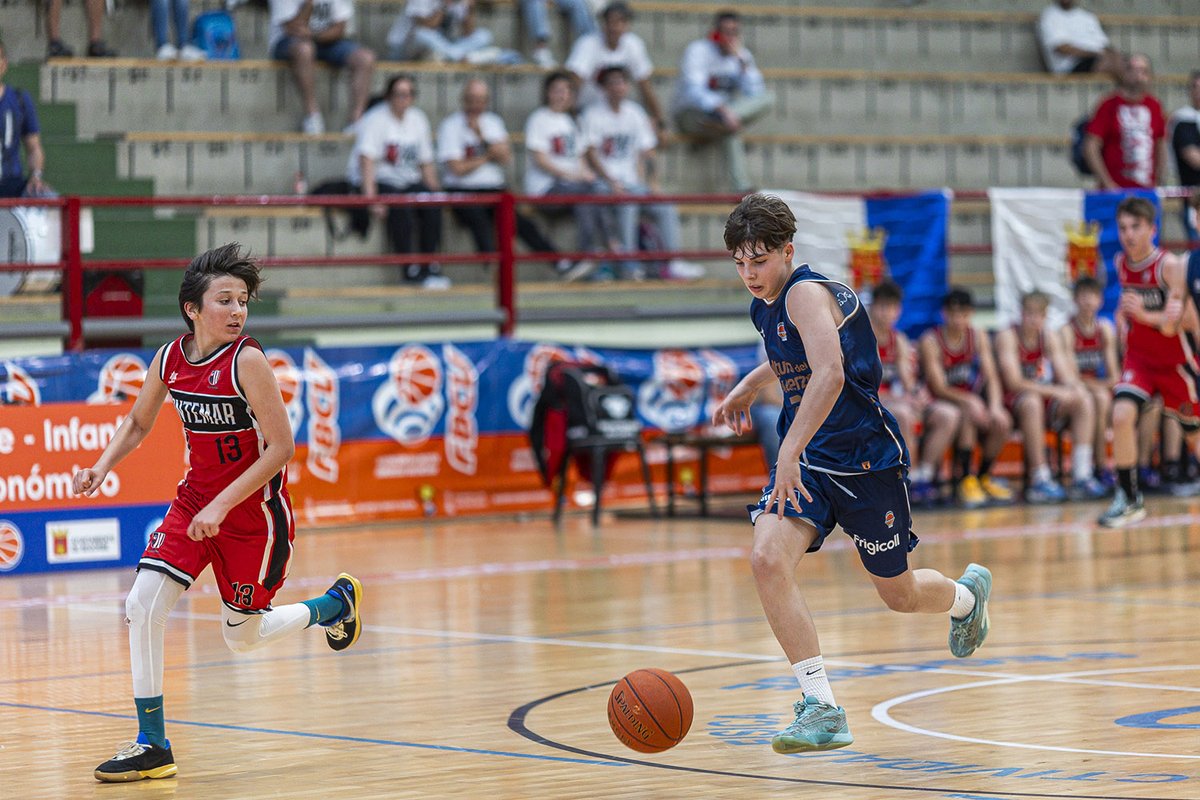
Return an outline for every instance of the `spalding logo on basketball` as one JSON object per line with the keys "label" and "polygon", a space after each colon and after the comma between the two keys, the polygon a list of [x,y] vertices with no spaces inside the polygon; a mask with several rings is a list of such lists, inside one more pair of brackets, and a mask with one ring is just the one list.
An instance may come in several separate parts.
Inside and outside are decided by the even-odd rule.
{"label": "spalding logo on basketball", "polygon": [[638,410],[653,425],[668,431],[676,431],[688,428],[701,421],[704,409],[706,372],[702,363],[690,352],[679,350],[663,350],[654,354],[652,376],[640,385],[638,391]]}
{"label": "spalding logo on basketball", "polygon": [[5,404],[39,406],[41,402],[40,390],[37,384],[24,369],[10,362],[4,364],[6,374],[3,383],[0,383],[0,398]]}
{"label": "spalding logo on basketball", "polygon": [[93,404],[115,403],[137,398],[144,384],[147,367],[140,357],[127,353],[120,353],[111,357],[100,369],[96,391],[88,397],[87,402]]}
{"label": "spalding logo on basketball", "polygon": [[284,351],[277,349],[265,350],[265,354],[279,386],[293,436],[297,435],[303,420],[304,409],[303,400],[303,375],[292,358]]}
{"label": "spalding logo on basketball", "polygon": [[16,525],[6,520],[0,520],[0,572],[7,572],[16,568],[21,562],[24,552],[24,543],[22,534]]}
{"label": "spalding logo on basketball", "polygon": [[431,350],[421,345],[410,345],[396,351],[389,363],[389,378],[380,385],[372,400],[373,415],[379,429],[400,443],[412,446],[425,442],[443,413],[445,402],[442,391],[443,373],[441,363]]}

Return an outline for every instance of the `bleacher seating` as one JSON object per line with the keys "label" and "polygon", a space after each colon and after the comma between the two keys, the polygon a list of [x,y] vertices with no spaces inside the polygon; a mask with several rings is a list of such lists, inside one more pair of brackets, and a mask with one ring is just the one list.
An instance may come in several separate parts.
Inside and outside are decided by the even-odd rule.
{"label": "bleacher seating", "polygon": [[[1002,185],[1074,186],[1081,183],[1068,164],[1068,130],[1109,86],[1102,78],[1044,76],[1031,27],[1045,0],[973,3],[933,0],[910,6],[890,0],[827,0],[819,5],[787,0],[761,4],[688,3],[671,0],[634,0],[636,28],[657,58],[654,82],[663,101],[669,98],[680,50],[704,32],[714,10],[734,4],[743,16],[743,31],[779,101],[747,134],[750,173],[757,186],[821,190],[950,186],[963,189]],[[59,59],[40,66],[38,95],[55,109],[75,110],[46,131],[54,154],[47,172],[108,159],[99,151],[112,147],[117,179],[153,181],[156,193],[290,193],[299,172],[313,185],[342,173],[351,143],[343,133],[311,138],[294,133],[300,109],[290,75],[281,64],[265,60],[268,14],[254,2],[235,11],[245,61],[196,65],[164,64],[153,60],[144,0],[117,0],[106,22],[108,39],[127,57],[115,60]],[[1119,49],[1149,52],[1159,73],[1155,89],[1168,111],[1186,103],[1186,72],[1200,66],[1200,16],[1193,0],[1090,0]],[[199,246],[234,234],[266,253],[380,252],[381,240],[331,242],[315,211],[287,209],[250,215],[213,212],[196,215],[195,240]],[[487,69],[494,103],[518,143],[525,116],[537,105],[543,70],[529,65]],[[461,83],[479,69],[450,65],[380,63],[376,83],[400,68],[418,74],[419,104],[435,123],[456,108]],[[663,183],[671,191],[708,191],[724,182],[718,154],[677,138],[664,146]],[[42,59],[46,38],[32,0],[6,0],[0,25],[12,62]],[[383,53],[386,28],[405,0],[357,0],[357,36]],[[499,44],[521,49],[523,33],[513,0],[480,0],[480,24],[493,30]],[[689,249],[720,248],[721,208],[683,208],[684,246]],[[990,240],[986,202],[955,203],[951,241],[985,246]],[[318,91],[332,130],[341,126],[346,103],[345,80],[322,68]],[[990,257],[959,254],[951,263],[956,280],[990,288]],[[83,37],[81,4],[67,0],[63,37],[76,48]],[[355,268],[354,280],[387,282],[383,269]],[[448,224],[448,249],[470,250],[460,229]],[[571,238],[564,225],[549,224],[565,247]],[[76,158],[62,140],[75,135],[82,141]],[[318,278],[297,273],[293,288],[309,285]],[[194,11],[220,7],[222,0],[200,0]],[[528,278],[544,277],[544,267],[535,264]],[[517,175],[524,157],[517,147]],[[1170,216],[1167,236],[1176,236]]]}

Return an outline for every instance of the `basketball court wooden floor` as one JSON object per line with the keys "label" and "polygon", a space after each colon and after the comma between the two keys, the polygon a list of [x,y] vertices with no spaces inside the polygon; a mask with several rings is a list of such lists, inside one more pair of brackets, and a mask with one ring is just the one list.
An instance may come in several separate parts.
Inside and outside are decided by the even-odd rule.
{"label": "basketball court wooden floor", "polygon": [[[166,701],[179,778],[124,785],[98,785],[90,771],[133,734],[122,598],[133,577],[125,570],[0,580],[0,798],[503,798],[664,797],[959,798],[1200,798],[1200,596],[1200,503],[1155,498],[1149,520],[1126,532],[1094,529],[1095,505],[920,515],[917,562],[957,574],[969,560],[987,563],[995,574],[991,637],[975,658],[959,661],[948,655],[944,617],[901,617],[882,608],[843,533],[800,567],[839,700],[849,711],[855,744],[830,754],[783,757],[770,751],[769,736],[787,722],[798,691],[760,612],[746,560],[750,526],[730,520],[608,518],[598,532],[577,516],[556,533],[544,519],[475,521],[302,533],[283,603],[314,595],[341,569],[357,572],[366,585],[367,630],[353,650],[334,655],[316,630],[243,657],[227,652],[220,637],[218,600],[208,575],[181,602],[167,632]],[[690,734],[677,748],[644,756],[622,747],[608,730],[605,711],[609,689],[622,674],[645,665],[672,670],[689,685],[697,709]]]}

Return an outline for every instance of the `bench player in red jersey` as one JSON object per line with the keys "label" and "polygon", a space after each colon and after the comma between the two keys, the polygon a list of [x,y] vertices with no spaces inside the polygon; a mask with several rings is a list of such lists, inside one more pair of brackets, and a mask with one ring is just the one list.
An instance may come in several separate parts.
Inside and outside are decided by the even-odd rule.
{"label": "bench player in red jersey", "polygon": [[1157,212],[1155,206],[1143,197],[1128,197],[1117,208],[1118,233],[1122,249],[1115,261],[1122,292],[1118,313],[1121,324],[1127,325],[1126,346],[1122,371],[1114,391],[1113,416],[1113,450],[1118,484],[1110,508],[1098,519],[1101,526],[1120,527],[1145,518],[1143,498],[1137,482],[1137,419],[1141,406],[1156,394],[1162,398],[1164,412],[1176,418],[1190,437],[1200,426],[1195,376],[1197,372],[1196,356],[1179,326],[1185,292],[1186,266],[1182,260],[1154,245]]}
{"label": "bench player in red jersey", "polygon": [[164,637],[166,620],[179,597],[211,563],[223,604],[222,634],[231,651],[245,652],[315,624],[324,626],[329,646],[339,652],[356,642],[361,628],[360,603],[363,586],[351,575],[341,574],[324,595],[298,603],[273,607],[271,601],[287,576],[295,531],[285,469],[294,452],[294,441],[277,381],[259,344],[243,334],[250,299],[256,297],[260,280],[258,264],[244,256],[236,243],[197,255],[185,271],[179,294],[180,310],[190,332],[159,349],[148,368],[145,383],[129,415],[93,467],[75,473],[74,492],[93,495],[109,472],[145,438],[168,396],[183,422],[188,450],[188,470],[162,523],[151,535],[126,602],[134,696],[139,724],[139,736],[94,771],[95,778],[106,783],[172,777],[178,773],[165,731],[163,704]]}
{"label": "bench player in red jersey", "polygon": [[[955,287],[942,300],[943,324],[925,332],[919,341],[920,361],[925,382],[934,397],[956,405],[963,412],[954,455],[960,477],[956,492],[959,503],[966,508],[978,508],[990,502],[1007,503],[1013,500],[1012,489],[989,473],[1012,428],[1012,420],[1002,403],[1002,390],[988,335],[972,326],[973,298],[967,289]],[[971,465],[975,445],[981,438],[982,452],[978,471],[972,470]]]}
{"label": "bench player in red jersey", "polygon": [[[902,291],[898,284],[886,279],[874,287],[869,312],[872,327],[876,336],[883,375],[879,391],[880,402],[897,420],[902,434],[909,446],[914,465],[912,469],[910,498],[913,506],[930,506],[939,499],[938,483],[941,466],[959,428],[961,413],[957,406],[944,400],[933,400],[918,379],[917,353],[913,343],[896,326],[902,311]],[[915,432],[918,421],[922,423],[922,435],[918,438]]]}
{"label": "bench player in red jersey", "polygon": [[1092,441],[1093,475],[1109,489],[1115,479],[1106,467],[1107,451],[1107,435],[1111,422],[1112,393],[1119,374],[1119,363],[1116,332],[1111,322],[1098,316],[1103,304],[1103,288],[1096,278],[1085,276],[1076,281],[1072,290],[1077,313],[1059,330],[1059,337],[1065,353],[1073,354],[1076,374],[1092,398],[1095,410],[1095,429]]}
{"label": "bench player in red jersey", "polygon": [[1053,478],[1046,459],[1045,436],[1048,429],[1061,431],[1069,427],[1072,437],[1073,481],[1069,495],[1074,499],[1099,499],[1107,492],[1093,476],[1092,444],[1095,410],[1090,394],[1076,376],[1075,366],[1057,337],[1046,332],[1045,325],[1050,298],[1038,290],[1021,296],[1021,318],[1015,326],[997,332],[995,344],[999,368],[1006,391],[1005,402],[1021,430],[1029,479],[1024,496],[1029,503],[1040,504],[1063,501],[1069,494]]}

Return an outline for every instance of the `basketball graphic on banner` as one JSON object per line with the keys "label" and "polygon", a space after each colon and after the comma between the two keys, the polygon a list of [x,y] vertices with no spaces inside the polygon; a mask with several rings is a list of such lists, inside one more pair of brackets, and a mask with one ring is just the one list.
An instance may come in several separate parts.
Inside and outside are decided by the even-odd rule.
{"label": "basketball graphic on banner", "polygon": [[265,354],[279,386],[291,429],[294,436],[299,432],[304,412],[303,398],[304,380],[303,375],[291,357],[284,351],[277,349],[268,349]]}
{"label": "basketball graphic on banner", "polygon": [[445,408],[445,400],[442,394],[443,376],[442,366],[436,355],[425,346],[409,345],[397,351],[389,361],[389,377],[377,390],[371,403],[375,420],[380,430],[402,444],[417,445],[427,440]]}
{"label": "basketball graphic on banner", "polygon": [[37,384],[24,369],[10,362],[5,362],[4,367],[6,374],[0,385],[0,402],[7,404],[37,406],[41,406],[41,393]]}
{"label": "basketball graphic on banner", "polygon": [[546,344],[535,344],[525,358],[523,371],[509,387],[508,398],[509,412],[515,422],[522,428],[527,430],[531,424],[534,406],[542,388],[546,372],[552,363],[573,360],[572,353],[565,348]]}
{"label": "basketball graphic on banner", "polygon": [[12,523],[6,520],[0,520],[0,572],[6,572],[15,569],[20,563],[24,554],[24,541],[20,530]]}
{"label": "basketball graphic on banner", "polygon": [[94,404],[123,402],[138,397],[144,384],[147,367],[140,357],[127,353],[120,353],[110,358],[101,368],[97,382],[97,390],[89,396],[87,402]]}
{"label": "basketball graphic on banner", "polygon": [[679,350],[663,350],[654,354],[652,376],[641,384],[638,390],[638,407],[640,412],[651,424],[668,431],[683,430],[701,421],[705,400],[706,373],[703,363],[691,352]]}

